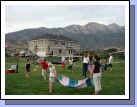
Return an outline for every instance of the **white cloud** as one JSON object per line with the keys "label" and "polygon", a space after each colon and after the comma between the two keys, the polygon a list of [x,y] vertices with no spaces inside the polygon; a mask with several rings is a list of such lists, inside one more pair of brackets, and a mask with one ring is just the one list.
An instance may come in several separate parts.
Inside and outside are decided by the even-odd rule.
{"label": "white cloud", "polygon": [[95,6],[89,5],[83,5],[85,6],[79,5],[71,6],[69,5],[63,6],[57,5],[59,6],[44,6],[38,5],[34,6],[30,5],[15,5],[9,6],[11,5],[7,6],[6,5],[5,18],[6,28],[6,32],[12,32],[18,30],[29,28],[44,27],[61,27],[73,24],[78,24],[82,25],[87,23],[89,22],[93,22],[93,21],[98,23],[105,24],[116,23],[120,25],[124,25],[125,23],[125,10],[124,6],[119,6],[115,5],[115,6],[110,5],[106,6],[94,5]]}

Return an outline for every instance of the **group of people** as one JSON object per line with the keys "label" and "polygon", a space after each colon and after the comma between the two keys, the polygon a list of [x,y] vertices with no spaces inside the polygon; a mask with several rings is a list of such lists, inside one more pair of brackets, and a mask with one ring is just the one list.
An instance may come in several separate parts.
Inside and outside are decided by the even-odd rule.
{"label": "group of people", "polygon": [[[93,77],[93,81],[95,88],[95,90],[94,95],[98,95],[102,89],[101,86],[101,64],[100,57],[97,55],[96,54],[93,58],[92,56],[93,62],[92,66],[89,72],[91,78],[92,77]],[[52,83],[53,83],[55,78],[57,78],[57,73],[55,67],[52,63],[46,61],[46,59],[43,60],[38,62],[41,64],[42,68],[41,74],[42,74],[44,80],[46,80],[46,73],[49,68],[50,73],[49,76],[49,91],[51,94],[52,90]],[[85,53],[83,60],[83,78],[86,78],[86,73],[88,69],[89,63],[90,65],[90,60],[88,55],[86,54]],[[26,67],[26,78],[29,78],[31,72],[30,67],[31,61],[29,60],[27,60]],[[63,69],[65,66],[65,58],[63,57],[61,61],[62,61],[61,66]],[[109,58],[109,62],[112,67],[112,62],[113,58],[111,54],[110,54]],[[73,64],[72,60],[71,59],[70,64],[72,68]]]}
{"label": "group of people", "polygon": [[67,61],[69,65],[68,64],[68,69],[72,71],[73,73],[73,58],[69,58],[69,59],[70,60],[66,61],[65,57],[62,57],[61,61],[61,65],[62,69],[65,68],[65,65]]}
{"label": "group of people", "polygon": [[[89,72],[90,73],[90,77],[93,77],[93,81],[95,88],[95,90],[94,95],[98,95],[102,89],[101,86],[101,60],[100,62],[101,58],[98,56],[100,55],[94,55],[96,56],[92,57],[93,63],[91,68]],[[90,65],[90,60],[88,54],[85,54],[83,60],[83,78],[86,78],[86,73],[88,69],[89,63]],[[111,68],[111,72],[112,70],[112,64],[113,58],[111,54],[109,54],[109,62],[108,63],[110,64],[108,64]]]}
{"label": "group of people", "polygon": [[[49,91],[51,94],[52,90],[52,85],[55,79],[56,77],[57,79],[57,73],[55,67],[55,65],[54,67],[52,63],[46,61],[46,59],[43,60],[38,62],[41,64],[42,68],[42,72],[41,73],[44,80],[46,80],[46,73],[49,68],[50,73],[49,74]],[[31,73],[30,66],[31,68],[30,64],[31,66],[31,62],[28,58],[25,68],[26,68],[25,72],[26,70],[26,78],[29,78]]]}

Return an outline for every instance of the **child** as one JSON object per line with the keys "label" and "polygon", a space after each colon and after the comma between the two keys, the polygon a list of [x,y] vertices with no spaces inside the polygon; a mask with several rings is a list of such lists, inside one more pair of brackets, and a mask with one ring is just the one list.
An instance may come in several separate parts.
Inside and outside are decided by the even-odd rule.
{"label": "child", "polygon": [[54,65],[50,63],[48,64],[50,73],[49,76],[49,91],[51,94],[52,90],[52,84],[54,81],[54,80],[57,76],[55,68],[55,66],[52,66]]}
{"label": "child", "polygon": [[61,65],[62,69],[65,67],[65,57],[62,57],[61,61]]}
{"label": "child", "polygon": [[26,69],[26,78],[29,78],[31,72],[30,69],[30,60],[28,59],[25,67]]}
{"label": "child", "polygon": [[45,81],[46,79],[46,75],[45,77],[46,73],[46,72],[48,68],[48,63],[45,58],[44,61],[40,61],[40,63],[42,66],[42,75],[44,79]]}

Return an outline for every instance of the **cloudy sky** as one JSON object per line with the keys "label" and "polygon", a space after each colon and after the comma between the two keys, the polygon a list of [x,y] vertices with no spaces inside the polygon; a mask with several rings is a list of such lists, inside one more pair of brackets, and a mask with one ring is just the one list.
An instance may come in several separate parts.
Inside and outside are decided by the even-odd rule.
{"label": "cloudy sky", "polygon": [[12,32],[28,28],[32,28],[45,27],[49,28],[56,27],[64,27],[73,24],[85,25],[86,24],[89,22],[96,22],[102,24],[106,24],[117,23],[117,24],[122,26],[125,25],[125,10],[124,6],[118,5],[61,5],[36,5],[7,5],[5,8],[5,27],[6,33],[11,32]]}

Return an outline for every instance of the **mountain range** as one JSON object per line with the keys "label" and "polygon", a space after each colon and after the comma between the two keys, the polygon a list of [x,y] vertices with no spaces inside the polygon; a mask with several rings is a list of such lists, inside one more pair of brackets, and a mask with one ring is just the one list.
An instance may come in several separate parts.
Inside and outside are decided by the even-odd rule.
{"label": "mountain range", "polygon": [[35,38],[37,38],[42,35],[47,34],[59,34],[72,39],[76,40],[80,42],[81,49],[87,48],[90,49],[102,48],[113,47],[124,48],[125,44],[125,26],[120,26],[115,23],[114,23],[107,25],[101,24],[94,22],[90,22],[85,25],[81,26],[82,25],[71,25],[64,27],[54,28],[50,28],[42,27],[38,28],[26,29],[18,31],[5,34],[5,36],[6,44],[7,44],[11,47],[19,47],[17,48],[24,47],[28,47],[27,44],[28,44],[27,41],[29,41]]}

